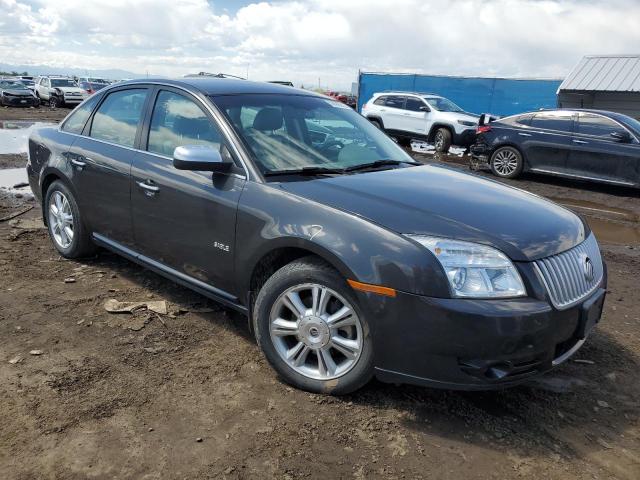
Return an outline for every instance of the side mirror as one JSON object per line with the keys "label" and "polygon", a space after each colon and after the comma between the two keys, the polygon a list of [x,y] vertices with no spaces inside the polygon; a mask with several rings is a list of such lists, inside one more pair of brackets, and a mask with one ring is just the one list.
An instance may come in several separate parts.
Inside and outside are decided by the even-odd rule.
{"label": "side mirror", "polygon": [[632,138],[631,137],[630,133],[626,131],[617,131],[610,133],[610,137],[611,137],[615,140],[622,143],[626,143],[630,142]]}
{"label": "side mirror", "polygon": [[425,105],[420,107],[420,111],[426,112],[430,112],[431,111],[429,107]]}
{"label": "side mirror", "polygon": [[216,149],[208,145],[187,145],[176,147],[173,154],[173,164],[175,168],[180,170],[201,171],[224,172],[229,171],[233,165],[231,161],[223,159],[220,152]]}

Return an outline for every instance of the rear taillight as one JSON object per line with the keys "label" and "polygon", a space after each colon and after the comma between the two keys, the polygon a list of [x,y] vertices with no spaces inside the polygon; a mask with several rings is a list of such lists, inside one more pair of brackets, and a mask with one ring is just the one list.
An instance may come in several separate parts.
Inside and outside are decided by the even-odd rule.
{"label": "rear taillight", "polygon": [[486,133],[492,130],[491,126],[485,125],[481,125],[483,126],[478,126],[476,130],[476,134]]}

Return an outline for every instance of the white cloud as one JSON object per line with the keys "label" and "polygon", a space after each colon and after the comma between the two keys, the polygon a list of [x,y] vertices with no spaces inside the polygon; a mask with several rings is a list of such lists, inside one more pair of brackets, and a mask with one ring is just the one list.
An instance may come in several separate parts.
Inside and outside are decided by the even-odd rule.
{"label": "white cloud", "polygon": [[4,63],[93,68],[119,68],[162,75],[178,75],[199,70],[220,71],[244,75],[248,68],[252,79],[291,79],[296,82],[315,83],[320,76],[323,84],[346,87],[355,79],[358,70],[387,70],[456,75],[480,75],[562,77],[585,54],[610,53],[636,53],[640,38],[637,21],[640,16],[640,3],[636,0],[324,0],[264,2],[249,4],[233,13],[218,14],[221,9],[203,0],[114,0],[104,1],[0,0],[0,58]]}

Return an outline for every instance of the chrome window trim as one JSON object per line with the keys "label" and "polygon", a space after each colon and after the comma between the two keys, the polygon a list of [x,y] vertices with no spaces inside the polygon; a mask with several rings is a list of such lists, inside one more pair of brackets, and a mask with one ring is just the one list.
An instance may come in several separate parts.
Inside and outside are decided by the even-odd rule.
{"label": "chrome window trim", "polygon": [[568,177],[595,181],[608,183],[617,185],[628,186],[635,186],[636,184],[631,182],[627,182],[603,178],[580,175],[574,174],[551,170],[535,168],[530,168],[529,171],[536,173],[550,174],[555,175]]}
{"label": "chrome window trim", "polygon": [[[249,180],[251,177],[247,164],[247,159],[246,154],[239,149],[234,134],[217,108],[207,102],[203,102],[193,91],[181,86],[163,82],[151,81],[142,81],[133,83],[115,84],[109,87],[102,89],[99,93],[105,96],[109,94],[111,90],[118,89],[125,87],[131,88],[142,87],[152,85],[182,90],[187,93],[196,98],[204,109],[209,112],[217,123],[225,139],[239,160],[242,167],[245,172],[245,179]],[[59,132],[84,138],[88,138],[102,143],[127,149],[132,151],[146,153],[153,153],[146,150],[138,149],[117,144],[94,138],[94,137],[76,134],[64,131],[62,127],[68,118],[74,111],[71,111],[60,123],[58,127]],[[86,101],[93,96],[89,96],[77,106],[81,105]],[[208,99],[207,95],[201,92],[197,92],[205,96]]]}
{"label": "chrome window trim", "polygon": [[[577,115],[577,127],[579,127],[580,119],[580,114],[592,115],[607,119],[611,121],[616,124],[628,133],[637,143],[639,140],[636,135],[632,132],[625,126],[615,119],[598,113],[592,112],[588,112],[576,111]],[[582,134],[576,131],[575,134],[580,136],[586,138],[597,140],[608,140],[602,137],[591,135],[586,134]],[[609,140],[614,143],[619,143],[612,140]]]}

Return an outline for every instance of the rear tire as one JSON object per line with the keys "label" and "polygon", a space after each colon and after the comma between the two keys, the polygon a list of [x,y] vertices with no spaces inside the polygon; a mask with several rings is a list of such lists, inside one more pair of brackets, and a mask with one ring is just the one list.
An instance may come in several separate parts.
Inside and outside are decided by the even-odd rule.
{"label": "rear tire", "polygon": [[367,383],[373,375],[373,346],[368,325],[352,289],[341,275],[327,264],[314,257],[305,257],[283,267],[271,276],[260,290],[253,309],[253,323],[256,339],[267,360],[285,382],[306,391],[338,395],[353,392]]}
{"label": "rear tire", "polygon": [[57,97],[52,95],[49,100],[49,106],[54,109],[59,107],[60,106],[60,102],[58,98]]}
{"label": "rear tire", "polygon": [[47,219],[47,225],[50,237],[55,248],[64,258],[77,258],[89,256],[95,253],[97,248],[92,241],[89,233],[85,226],[77,203],[71,190],[60,180],[56,180],[49,187],[45,195],[44,206],[44,213]]}
{"label": "rear tire", "polygon": [[517,177],[522,173],[523,167],[523,157],[519,150],[514,147],[508,146],[500,147],[493,152],[490,159],[490,167],[493,174],[499,177],[509,179],[513,179]]}
{"label": "rear tire", "polygon": [[447,153],[452,143],[452,136],[450,131],[446,128],[438,128],[434,135],[434,144],[436,152],[441,153]]}

